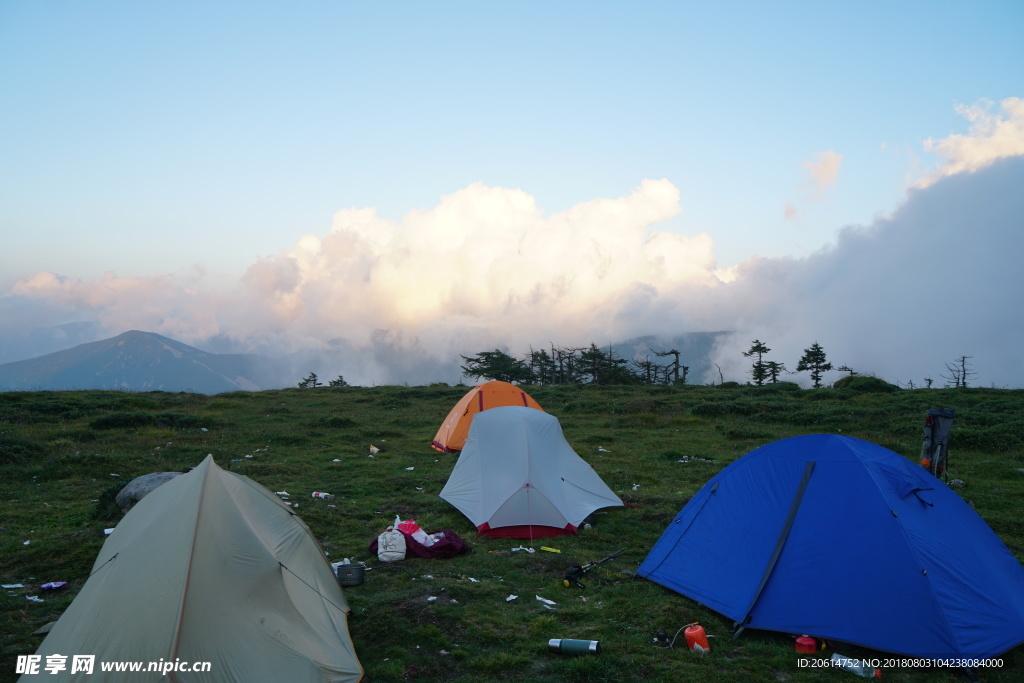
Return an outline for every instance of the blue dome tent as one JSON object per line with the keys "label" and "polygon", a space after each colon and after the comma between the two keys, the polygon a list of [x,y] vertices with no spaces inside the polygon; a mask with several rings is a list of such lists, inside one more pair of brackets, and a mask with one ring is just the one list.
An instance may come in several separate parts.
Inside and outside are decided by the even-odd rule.
{"label": "blue dome tent", "polygon": [[883,651],[933,659],[994,657],[1024,642],[1024,568],[984,521],[953,491],[921,467],[883,447],[851,437],[835,435],[807,435],[780,440],[752,451],[718,473],[681,510],[641,564],[638,574],[697,601],[735,621],[738,627],[808,634]]}

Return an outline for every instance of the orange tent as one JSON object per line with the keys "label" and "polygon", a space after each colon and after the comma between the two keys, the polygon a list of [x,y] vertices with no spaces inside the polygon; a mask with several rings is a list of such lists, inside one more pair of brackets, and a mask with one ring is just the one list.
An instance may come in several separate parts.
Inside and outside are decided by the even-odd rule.
{"label": "orange tent", "polygon": [[501,406],[524,406],[543,411],[540,405],[521,388],[503,381],[490,381],[473,388],[454,406],[445,419],[434,438],[432,448],[442,452],[454,452],[462,449],[474,415],[484,410]]}

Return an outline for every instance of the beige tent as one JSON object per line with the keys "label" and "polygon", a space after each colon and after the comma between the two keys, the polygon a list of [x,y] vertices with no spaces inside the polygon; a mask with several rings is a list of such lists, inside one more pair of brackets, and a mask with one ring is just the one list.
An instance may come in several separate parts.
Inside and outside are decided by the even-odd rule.
{"label": "beige tent", "polygon": [[[38,655],[67,655],[68,670],[62,672],[61,681],[292,681],[343,682],[360,680],[363,674],[347,629],[347,602],[326,557],[306,525],[271,492],[248,478],[221,470],[209,455],[196,469],[155,489],[127,514],[103,545],[87,582],[37,650]],[[101,662],[143,662],[143,672],[149,662],[211,663],[207,672],[174,671],[151,673],[101,672]],[[94,673],[70,675],[73,654],[95,655]],[[49,676],[24,676],[23,681]]]}

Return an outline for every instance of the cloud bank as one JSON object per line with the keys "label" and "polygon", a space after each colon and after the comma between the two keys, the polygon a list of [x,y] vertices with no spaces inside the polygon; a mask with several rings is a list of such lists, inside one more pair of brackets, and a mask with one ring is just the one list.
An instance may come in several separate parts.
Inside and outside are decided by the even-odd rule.
{"label": "cloud bank", "polygon": [[[716,351],[715,360],[726,380],[747,381],[750,361],[740,355],[756,337],[773,349],[769,357],[794,369],[803,350],[818,341],[832,361],[894,382],[941,385],[946,362],[969,355],[980,385],[1024,387],[1024,330],[1017,313],[1024,280],[1017,262],[1023,250],[1024,148],[1015,147],[1024,110],[1021,99],[1003,101],[1004,119],[975,112],[970,134],[929,143],[948,160],[939,173],[910,191],[903,206],[869,226],[847,227],[832,246],[803,259],[752,259],[721,275],[709,234],[679,235],[661,225],[681,211],[680,191],[668,180],[645,180],[625,197],[596,199],[548,216],[524,190],[472,184],[396,221],[381,218],[372,207],[339,210],[327,234],[305,236],[287,249],[253,263],[232,293],[215,293],[199,271],[187,277],[120,278],[112,273],[90,282],[43,272],[26,276],[0,297],[0,333],[8,343],[6,360],[49,352],[23,330],[77,321],[95,321],[97,339],[132,329],[154,331],[212,351],[293,354],[297,378],[313,370],[326,379],[341,374],[355,384],[458,382],[460,355],[498,347],[520,354],[535,346],[616,342],[643,335],[673,336],[689,332],[730,330],[736,333]],[[816,189],[825,189],[836,179],[842,156],[830,151],[806,167]],[[691,378],[696,382],[718,381],[716,376]]]}
{"label": "cloud bank", "polygon": [[730,375],[742,374],[748,361],[739,354],[757,337],[774,349],[770,357],[794,369],[802,351],[818,340],[833,362],[895,382],[923,386],[927,377],[942,387],[946,363],[966,354],[982,385],[1024,387],[1024,363],[1017,351],[1024,343],[1019,298],[1024,289],[1024,273],[1017,264],[1024,240],[1020,227],[1024,212],[1024,197],[1014,189],[1024,182],[1024,158],[999,160],[976,173],[949,176],[926,188],[912,191],[898,211],[866,228],[846,228],[835,245],[803,259],[756,259],[742,265],[736,281],[722,294],[721,307],[734,311],[741,331],[729,347],[720,349],[720,359]]}

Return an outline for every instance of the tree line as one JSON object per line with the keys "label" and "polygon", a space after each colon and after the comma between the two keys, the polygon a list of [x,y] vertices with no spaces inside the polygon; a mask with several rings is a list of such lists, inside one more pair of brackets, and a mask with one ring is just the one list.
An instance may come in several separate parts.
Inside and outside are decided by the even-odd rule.
{"label": "tree line", "polygon": [[[686,385],[691,367],[684,364],[679,349],[657,351],[652,348],[650,354],[629,359],[616,357],[613,347],[609,345],[606,350],[592,343],[585,347],[557,347],[553,343],[549,349],[531,349],[524,357],[518,358],[498,349],[480,352],[472,356],[459,356],[465,361],[461,368],[466,377],[496,380],[519,384],[544,385],[581,384],[597,384]],[[768,382],[778,382],[786,369],[784,364],[765,358],[771,349],[759,340],[755,340],[750,350],[742,354],[754,359],[751,374],[754,385],[762,385]],[[797,366],[797,372],[809,371],[815,387],[819,387],[823,373],[832,369],[821,346],[816,341],[804,354]]]}
{"label": "tree line", "polygon": [[520,384],[543,385],[578,384],[637,384],[666,385],[686,382],[689,367],[681,364],[679,350],[652,352],[656,356],[673,358],[667,363],[657,363],[649,356],[629,360],[617,357],[611,345],[606,350],[592,343],[587,347],[557,347],[553,343],[549,349],[532,349],[522,358],[517,358],[498,349],[480,352],[473,356],[461,356],[465,364],[461,368],[465,376]]}
{"label": "tree line", "polygon": [[[686,385],[690,367],[684,364],[679,349],[657,351],[650,349],[651,354],[627,359],[617,357],[611,344],[605,349],[593,343],[585,347],[558,347],[552,344],[549,349],[532,349],[520,359],[500,350],[483,351],[471,356],[460,356],[464,362],[461,368],[464,375],[472,378],[497,380],[517,384],[543,385],[596,384]],[[755,339],[747,351],[741,353],[752,361],[749,373],[751,382],[758,386],[782,381],[782,375],[808,372],[814,388],[820,388],[823,375],[833,369],[855,375],[856,371],[846,365],[832,366],[824,349],[817,341],[804,350],[793,371],[787,370],[785,363],[767,359],[771,349],[759,339]],[[961,356],[955,363],[947,364],[947,386],[966,387],[968,378],[974,375],[969,365],[970,356]],[[928,388],[932,387],[932,379],[925,379]],[[661,362],[654,359],[669,359]]]}
{"label": "tree line", "polygon": [[[515,384],[547,385],[595,384],[599,385],[626,384],[660,386],[686,385],[691,367],[683,364],[680,350],[649,351],[655,358],[669,359],[664,362],[653,360],[651,355],[637,356],[629,360],[617,357],[611,344],[605,349],[592,343],[586,347],[556,347],[553,343],[548,349],[532,349],[521,359],[498,349],[480,352],[472,356],[460,356],[465,363],[460,367],[466,377],[504,381]],[[794,371],[789,371],[783,363],[766,359],[772,349],[756,338],[743,356],[752,359],[750,377],[753,384],[759,386],[779,382],[784,374],[808,372],[815,388],[820,388],[824,373],[834,369],[856,375],[855,371],[847,365],[833,367],[821,345],[816,341],[804,351]],[[967,387],[976,374],[970,366],[971,356],[961,356],[952,363],[946,363],[946,374],[942,375],[947,387]],[[298,383],[299,388],[315,388],[324,385],[315,373],[311,372]],[[346,387],[350,384],[341,375],[327,384],[331,387]],[[925,388],[932,388],[934,380],[925,377]],[[916,388],[911,380],[905,388]]]}

